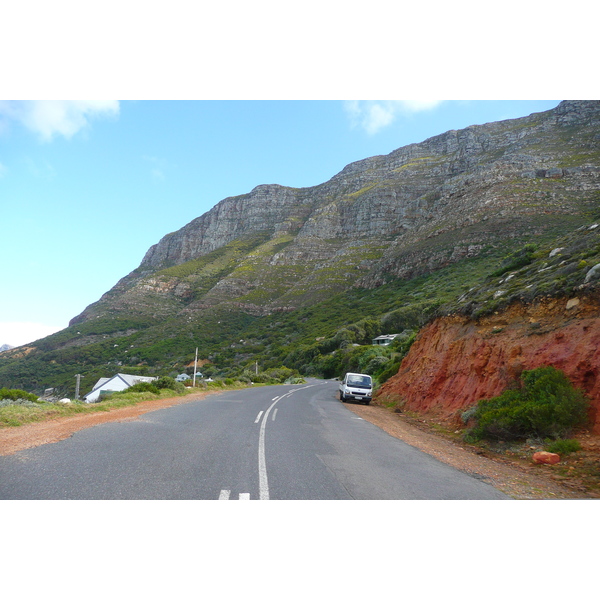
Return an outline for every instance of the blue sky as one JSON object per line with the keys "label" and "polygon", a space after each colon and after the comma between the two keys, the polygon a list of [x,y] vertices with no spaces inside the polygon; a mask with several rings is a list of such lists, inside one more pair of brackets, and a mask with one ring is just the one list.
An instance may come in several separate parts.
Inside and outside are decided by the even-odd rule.
{"label": "blue sky", "polygon": [[295,187],[315,186],[329,179],[351,162],[393,150],[452,129],[526,115],[553,108],[560,101],[414,101],[410,102],[370,101],[207,101],[63,101],[0,102],[0,217],[2,225],[2,251],[0,261],[4,293],[0,295],[0,344],[21,345],[68,326],[67,322],[138,266],[149,247],[210,209],[223,198],[249,192],[258,184],[273,183]]}

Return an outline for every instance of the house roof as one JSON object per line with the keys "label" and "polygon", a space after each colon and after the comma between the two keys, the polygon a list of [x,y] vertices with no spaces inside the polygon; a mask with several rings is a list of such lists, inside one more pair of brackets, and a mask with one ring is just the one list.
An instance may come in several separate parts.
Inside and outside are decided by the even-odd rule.
{"label": "house roof", "polygon": [[99,379],[92,389],[92,392],[103,386],[109,382],[118,378],[122,380],[128,387],[140,382],[150,382],[156,379],[155,377],[149,377],[126,374],[119,373],[111,377],[104,377]]}
{"label": "house roof", "polygon": [[112,378],[103,377],[105,378],[100,378],[97,383],[96,383],[92,389],[92,391],[96,390],[97,388],[101,386],[105,383],[111,380]]}
{"label": "house roof", "polygon": [[131,386],[137,383],[144,382],[152,382],[157,378],[153,377],[139,376],[135,375],[123,374],[119,373],[114,377],[120,377],[126,383]]}

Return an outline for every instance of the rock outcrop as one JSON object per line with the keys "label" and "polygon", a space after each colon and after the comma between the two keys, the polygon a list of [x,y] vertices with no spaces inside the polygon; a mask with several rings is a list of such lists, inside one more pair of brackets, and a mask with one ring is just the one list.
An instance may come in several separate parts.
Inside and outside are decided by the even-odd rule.
{"label": "rock outcrop", "polygon": [[595,432],[600,433],[600,297],[585,297],[578,298],[548,299],[529,305],[513,305],[506,310],[479,320],[453,316],[437,319],[422,330],[401,365],[398,374],[390,379],[380,388],[379,396],[400,399],[405,409],[438,416],[442,419],[459,422],[462,413],[481,399],[497,396],[517,380],[523,371],[543,366],[553,366],[563,371],[576,387],[583,389],[592,400],[591,419]]}
{"label": "rock outcrop", "polygon": [[[228,198],[178,231],[169,234],[149,249],[139,267],[71,323],[79,323],[109,311],[130,311],[134,304],[143,313],[151,305],[153,318],[161,318],[160,296],[167,311],[191,310],[229,301],[252,314],[265,314],[297,308],[353,286],[373,288],[398,278],[411,278],[477,255],[485,248],[512,238],[541,234],[556,223],[557,217],[576,218],[594,208],[600,188],[600,101],[564,102],[553,110],[522,118],[453,130],[387,154],[352,163],[328,181],[318,186],[300,189],[264,184],[244,195]],[[206,276],[199,285],[197,275],[174,276],[169,268],[192,263],[224,247],[262,234],[262,246],[252,245],[253,256],[230,264],[210,286]]]}

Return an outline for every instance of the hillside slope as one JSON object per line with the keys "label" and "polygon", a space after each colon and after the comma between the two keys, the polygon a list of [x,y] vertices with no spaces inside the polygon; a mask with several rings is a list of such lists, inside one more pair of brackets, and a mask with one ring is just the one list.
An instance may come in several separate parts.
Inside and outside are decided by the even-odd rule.
{"label": "hillside slope", "polygon": [[294,363],[289,355],[304,346],[321,355],[340,347],[334,342],[313,348],[315,338],[336,339],[337,330],[367,317],[376,322],[368,334],[423,325],[444,307],[477,316],[521,294],[528,302],[543,294],[564,294],[570,275],[552,285],[515,290],[494,290],[487,278],[506,258],[533,242],[553,248],[554,239],[592,224],[600,208],[600,101],[563,101],[556,109],[522,118],[451,131],[393,152],[352,163],[322,185],[297,189],[276,185],[261,185],[245,195],[225,199],[177,232],[170,233],[149,249],[139,267],[71,321],[69,328],[30,346],[3,353],[0,359],[0,383],[40,388],[71,381],[74,373],[87,373],[90,379],[123,368],[138,372],[182,370],[198,345],[203,358],[210,358],[222,374],[236,374],[259,359],[265,364]]}

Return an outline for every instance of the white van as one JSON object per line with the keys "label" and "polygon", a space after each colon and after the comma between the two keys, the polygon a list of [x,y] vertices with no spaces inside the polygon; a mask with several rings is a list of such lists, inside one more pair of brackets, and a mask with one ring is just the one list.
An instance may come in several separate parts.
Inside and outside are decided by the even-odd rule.
{"label": "white van", "polygon": [[369,404],[372,398],[372,379],[369,375],[353,373],[346,373],[344,379],[340,382],[339,391],[340,401],[345,402],[349,399],[353,399],[361,401],[365,404]]}

